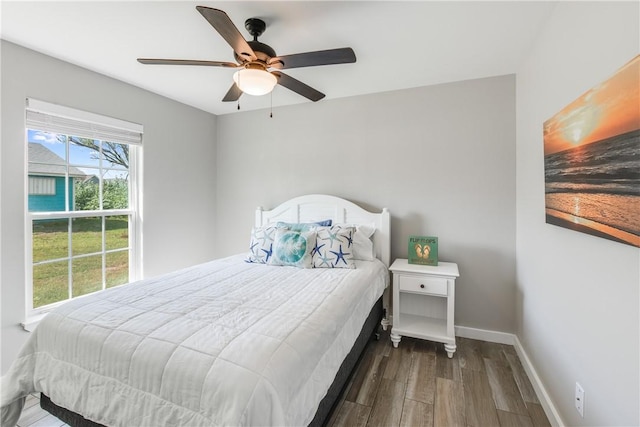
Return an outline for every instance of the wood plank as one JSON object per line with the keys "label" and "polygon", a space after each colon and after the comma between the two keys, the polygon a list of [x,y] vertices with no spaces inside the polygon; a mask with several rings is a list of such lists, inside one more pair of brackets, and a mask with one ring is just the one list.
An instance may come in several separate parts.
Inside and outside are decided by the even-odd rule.
{"label": "wood plank", "polygon": [[413,338],[407,338],[403,337],[403,340],[400,345],[406,340],[410,340],[413,346],[414,352],[421,353],[435,354],[436,348],[437,343],[431,341]]}
{"label": "wood plank", "polygon": [[514,346],[512,345],[502,344],[502,349],[505,354],[505,355],[509,355],[509,354],[517,356],[517,353]]}
{"label": "wood plank", "polygon": [[381,327],[379,329],[380,337],[378,340],[374,340],[370,345],[373,347],[373,351],[377,354],[387,357],[389,356],[393,348],[392,343],[389,336],[391,327],[387,331],[383,331]]}
{"label": "wood plank", "polygon": [[[343,394],[338,400],[331,412],[331,415],[326,423],[326,427],[330,427],[334,425],[345,401],[344,398],[344,392]],[[349,402],[352,403],[354,402]]]}
{"label": "wood plank", "polygon": [[436,378],[436,397],[434,405],[434,426],[448,426],[452,427],[459,426],[465,427],[466,425],[464,388],[462,383],[442,378]]}
{"label": "wood plank", "polygon": [[23,410],[17,424],[18,426],[23,427],[29,426],[50,414],[41,408],[38,401],[38,405],[33,405],[28,408]]}
{"label": "wood plank", "polygon": [[459,359],[454,352],[454,358],[449,358],[443,344],[437,345],[436,354],[436,377],[444,378],[456,381],[462,381],[462,375],[459,363]]}
{"label": "wood plank", "polygon": [[528,412],[534,426],[539,427],[552,427],[544,411],[543,407],[539,404],[531,403],[527,403]]}
{"label": "wood plank", "polygon": [[499,422],[488,378],[485,372],[468,369],[462,369],[465,401],[466,418],[467,426],[474,427],[497,426]]}
{"label": "wood plank", "polygon": [[370,353],[368,353],[368,357],[366,357],[365,364],[359,368],[353,383],[344,401],[349,401],[361,404],[367,406],[372,406],[383,374],[385,369],[388,358]]}
{"label": "wood plank", "polygon": [[524,401],[537,404],[539,403],[536,393],[517,355],[507,354],[506,357],[519,390],[522,396]]}
{"label": "wood plank", "polygon": [[532,421],[529,416],[498,410],[497,412],[500,424],[500,427],[533,427]]}
{"label": "wood plank", "polygon": [[24,403],[23,410],[24,410],[34,405],[38,405],[40,404],[40,400],[38,396],[33,394],[29,394],[26,398],[25,401],[25,405]]}
{"label": "wood plank", "polygon": [[399,426],[402,413],[406,385],[400,382],[383,379],[380,384],[377,396],[368,421],[368,426]]}
{"label": "wood plank", "polygon": [[373,361],[374,355],[368,348],[366,348],[362,357],[355,368],[355,372],[348,384],[344,400],[347,401],[355,402],[360,389],[366,378],[369,369]]}
{"label": "wood plank", "polygon": [[397,348],[393,348],[389,356],[386,368],[384,373],[383,378],[400,382],[407,383],[412,364],[413,354],[413,343],[409,342],[402,345]]}
{"label": "wood plank", "polygon": [[459,361],[460,368],[464,368],[474,370],[485,371],[484,360],[481,353],[480,346],[481,342],[479,341],[466,338],[460,338],[456,338],[457,344],[457,350],[455,354]]}
{"label": "wood plank", "polygon": [[489,359],[502,366],[510,366],[503,350],[503,345],[498,343],[487,342],[481,341],[479,346],[481,355],[485,359]]}
{"label": "wood plank", "polygon": [[30,425],[29,427],[60,427],[64,425],[65,423],[54,416],[48,413],[45,417]]}
{"label": "wood plank", "polygon": [[528,412],[510,368],[502,366],[499,361],[494,361],[489,359],[485,359],[485,366],[496,408],[505,411],[528,416]]}
{"label": "wood plank", "polygon": [[435,363],[436,358],[434,353],[414,353],[411,368],[407,384],[406,398],[429,404],[434,404],[435,384]]}
{"label": "wood plank", "polygon": [[405,399],[404,402],[400,424],[400,427],[433,427],[433,405],[408,399]]}
{"label": "wood plank", "polygon": [[370,407],[347,401],[344,401],[339,410],[334,415],[331,420],[327,425],[331,427],[365,427],[370,415],[371,409]]}

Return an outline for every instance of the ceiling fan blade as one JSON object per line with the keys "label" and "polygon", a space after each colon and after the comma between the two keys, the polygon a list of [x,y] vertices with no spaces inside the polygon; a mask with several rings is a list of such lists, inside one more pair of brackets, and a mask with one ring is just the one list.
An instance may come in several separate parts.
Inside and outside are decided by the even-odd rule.
{"label": "ceiling fan blade", "polygon": [[351,63],[356,62],[356,57],[352,48],[339,48],[327,50],[302,53],[282,56],[272,58],[269,62],[270,67],[281,69],[285,69],[334,64]]}
{"label": "ceiling fan blade", "polygon": [[257,58],[253,50],[225,12],[221,10],[202,6],[196,6],[196,8],[203,16],[225,40],[233,49],[239,57],[249,60],[255,60]]}
{"label": "ceiling fan blade", "polygon": [[238,100],[243,93],[235,83],[234,82],[222,100],[224,102],[233,102]]}
{"label": "ceiling fan blade", "polygon": [[325,94],[322,93],[305,84],[300,81],[278,71],[270,72],[277,77],[279,84],[305,97],[314,102],[318,101],[325,97]]}
{"label": "ceiling fan blade", "polygon": [[199,60],[191,60],[169,59],[138,58],[137,61],[143,64],[158,65],[185,65],[208,66],[227,67],[232,68],[236,68],[240,66],[236,63],[215,61]]}

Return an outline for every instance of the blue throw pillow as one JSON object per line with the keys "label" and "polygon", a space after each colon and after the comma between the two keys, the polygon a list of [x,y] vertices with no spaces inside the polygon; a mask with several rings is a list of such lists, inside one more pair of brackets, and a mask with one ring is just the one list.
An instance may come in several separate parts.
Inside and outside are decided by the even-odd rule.
{"label": "blue throw pillow", "polygon": [[332,220],[330,219],[316,222],[301,223],[297,223],[277,222],[276,226],[279,228],[285,228],[294,231],[302,232],[303,231],[308,231],[318,227],[327,226],[332,226]]}

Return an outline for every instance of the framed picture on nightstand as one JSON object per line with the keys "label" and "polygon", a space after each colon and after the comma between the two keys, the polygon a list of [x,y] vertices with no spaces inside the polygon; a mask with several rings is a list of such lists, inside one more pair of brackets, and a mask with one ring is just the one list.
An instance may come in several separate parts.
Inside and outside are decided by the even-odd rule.
{"label": "framed picture on nightstand", "polygon": [[410,236],[408,243],[408,264],[415,264],[437,266],[438,264],[438,238],[434,236]]}

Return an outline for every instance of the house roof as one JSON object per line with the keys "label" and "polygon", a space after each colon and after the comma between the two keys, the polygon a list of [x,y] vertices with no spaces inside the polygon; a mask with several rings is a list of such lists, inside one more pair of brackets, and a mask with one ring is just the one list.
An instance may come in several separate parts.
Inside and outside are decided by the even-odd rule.
{"label": "house roof", "polygon": [[[66,164],[64,159],[63,159],[40,143],[29,143],[28,146],[29,151],[28,156],[29,161],[28,166],[28,175],[64,176],[66,171]],[[69,169],[69,176],[74,177],[84,177],[87,175],[77,168],[70,166]]]}

